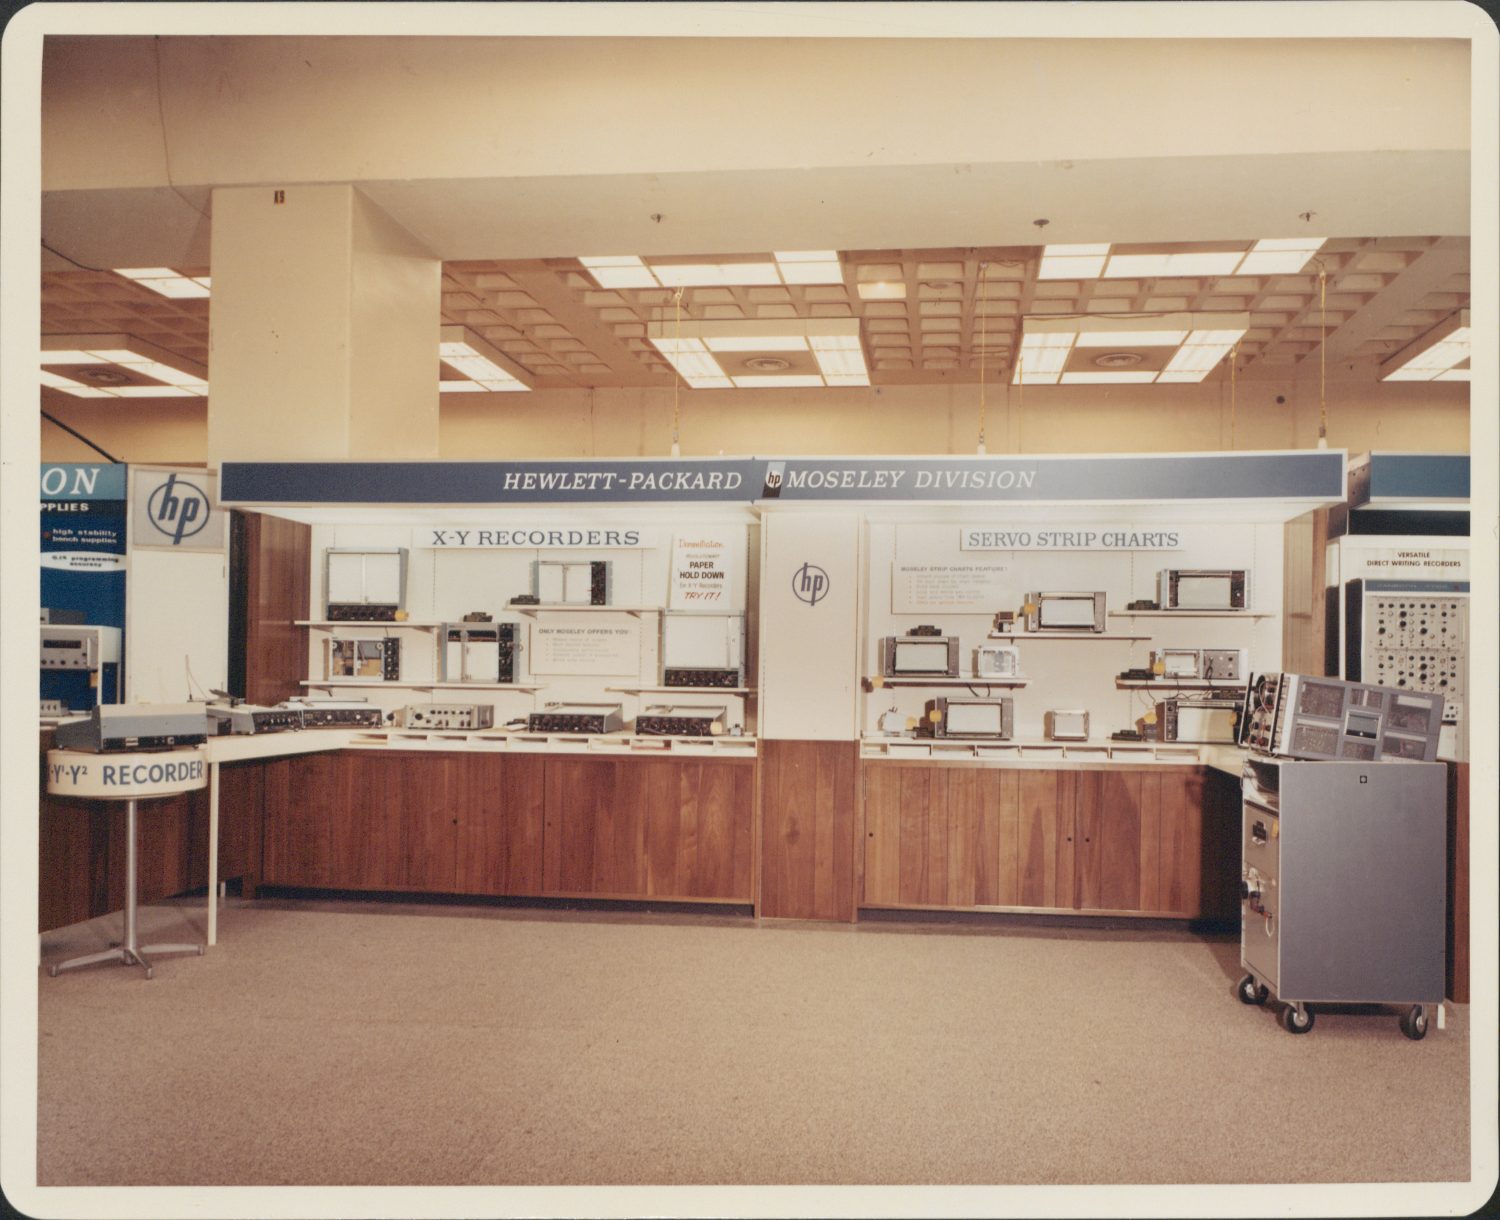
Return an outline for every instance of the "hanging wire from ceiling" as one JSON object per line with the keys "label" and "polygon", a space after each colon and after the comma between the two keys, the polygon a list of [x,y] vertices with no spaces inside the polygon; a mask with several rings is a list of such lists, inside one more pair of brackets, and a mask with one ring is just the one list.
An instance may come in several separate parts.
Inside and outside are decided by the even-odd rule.
{"label": "hanging wire from ceiling", "polygon": [[980,382],[977,454],[982,455],[986,454],[986,368],[987,344],[987,290],[988,278],[987,273],[988,263],[983,261],[979,264],[980,318],[980,339],[979,360]]}
{"label": "hanging wire from ceiling", "polygon": [[1021,430],[1024,422],[1023,410],[1024,406],[1024,344],[1017,349],[1016,360],[1016,375],[1014,380],[1017,390],[1017,399],[1015,425],[1015,452],[1019,453],[1024,450]]}
{"label": "hanging wire from ceiling", "polygon": [[178,187],[173,179],[165,121],[163,96],[161,50],[161,35],[153,37],[153,45],[155,69],[156,99],[163,149],[165,174],[168,186],[179,199],[205,220],[210,220],[209,214],[191,201]]}
{"label": "hanging wire from ceiling", "polygon": [[1231,450],[1235,449],[1236,431],[1236,377],[1239,342],[1237,340],[1230,352],[1230,446]]}
{"label": "hanging wire from ceiling", "polygon": [[[671,457],[676,458],[680,457],[680,385],[682,378],[681,373],[674,369],[677,374],[673,379],[673,414],[671,444]],[[675,346],[679,359],[681,355],[681,303],[685,287],[679,285],[674,293],[675,317]]]}
{"label": "hanging wire from ceiling", "polygon": [[1319,260],[1320,334],[1319,353],[1320,357],[1319,376],[1319,423],[1318,448],[1327,448],[1326,366],[1326,268]]}

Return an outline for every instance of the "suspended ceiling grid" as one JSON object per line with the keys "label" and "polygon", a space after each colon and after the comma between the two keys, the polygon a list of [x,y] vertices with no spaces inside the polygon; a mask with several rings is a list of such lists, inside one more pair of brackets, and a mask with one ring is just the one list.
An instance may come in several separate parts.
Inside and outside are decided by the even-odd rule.
{"label": "suspended ceiling grid", "polygon": [[[1289,374],[1298,362],[1316,354],[1326,324],[1328,360],[1371,372],[1381,360],[1470,301],[1466,239],[1382,237],[1328,240],[1317,257],[1327,277],[1321,308],[1317,262],[1295,275],[1137,279],[1038,280],[1041,246],[841,251],[842,283],[684,288],[679,304],[670,288],[601,289],[575,258],[446,262],[443,266],[441,323],[466,325],[518,364],[537,389],[669,386],[674,373],[645,339],[649,324],[692,320],[858,318],[873,386],[969,383],[1007,379],[1024,316],[1149,314],[1171,312],[1248,312],[1251,325],[1239,347],[1239,370]],[[108,271],[66,270],[42,274],[43,334],[128,333],[207,367],[209,300],[166,298]],[[858,286],[876,282],[902,285],[905,299],[863,299]],[[733,256],[681,256],[673,262],[769,261],[769,251]],[[209,267],[183,268],[184,274],[207,275]]]}

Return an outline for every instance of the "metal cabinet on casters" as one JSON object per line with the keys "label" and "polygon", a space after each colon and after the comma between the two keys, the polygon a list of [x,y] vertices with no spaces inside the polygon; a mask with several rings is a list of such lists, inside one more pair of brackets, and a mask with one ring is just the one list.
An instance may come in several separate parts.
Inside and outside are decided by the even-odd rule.
{"label": "metal cabinet on casters", "polygon": [[1242,779],[1242,966],[1249,972],[1240,983],[1239,999],[1258,1005],[1272,992],[1287,1006],[1282,1019],[1290,1033],[1310,1030],[1314,1018],[1307,1003],[1376,1003],[1408,1006],[1401,1018],[1402,1031],[1415,1040],[1426,1033],[1428,1007],[1441,1003],[1445,982],[1446,773],[1441,763],[1302,761],[1255,757],[1246,762]]}

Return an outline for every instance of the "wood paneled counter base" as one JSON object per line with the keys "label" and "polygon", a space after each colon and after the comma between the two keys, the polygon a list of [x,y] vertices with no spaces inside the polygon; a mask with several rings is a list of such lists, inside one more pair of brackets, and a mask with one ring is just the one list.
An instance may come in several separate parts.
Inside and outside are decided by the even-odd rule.
{"label": "wood paneled counter base", "polygon": [[860,765],[863,834],[861,906],[953,910],[971,909],[1151,915],[1195,919],[1232,920],[1236,917],[1240,822],[1238,781],[1202,767],[1153,765],[1104,769],[1012,769],[980,764],[874,762]]}
{"label": "wood paneled counter base", "polygon": [[285,886],[488,895],[650,899],[749,904],[754,900],[753,844],[755,760],[584,759],[568,756],[363,750],[276,760],[266,765],[263,884]]}
{"label": "wood paneled counter base", "polygon": [[[221,876],[244,878],[246,895],[260,886],[441,894],[595,898],[753,904],[763,916],[853,921],[860,907],[1067,912],[1234,919],[1239,816],[1234,778],[1199,766],[1012,768],[990,763],[860,761],[856,742],[766,742],[757,758],[590,757],[556,753],[349,749],[225,765],[221,793]],[[42,816],[42,930],[118,909],[117,895],[108,890],[109,815],[44,800]],[[162,841],[143,846],[144,902],[205,885],[206,818],[196,793],[174,814],[152,820]],[[764,803],[756,789],[763,764]]]}

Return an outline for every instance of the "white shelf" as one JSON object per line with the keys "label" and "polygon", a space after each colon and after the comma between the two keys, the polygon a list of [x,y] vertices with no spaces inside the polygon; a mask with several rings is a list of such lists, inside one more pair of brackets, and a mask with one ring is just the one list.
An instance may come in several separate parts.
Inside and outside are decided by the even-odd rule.
{"label": "white shelf", "polygon": [[706,694],[745,695],[755,693],[753,688],[743,687],[685,686],[657,686],[614,685],[603,688],[611,692],[646,694]]}
{"label": "white shelf", "polygon": [[1115,686],[1120,689],[1190,690],[1221,690],[1228,691],[1243,689],[1243,684],[1231,680],[1211,681],[1200,679],[1173,679],[1167,678],[1156,680],[1123,679],[1116,677]]}
{"label": "white shelf", "polygon": [[1152,618],[1175,619],[1202,618],[1246,619],[1254,620],[1274,617],[1274,613],[1251,610],[1217,610],[1203,609],[1199,610],[1109,611],[1108,617],[1131,618]]}
{"label": "white shelf", "polygon": [[401,689],[477,691],[485,690],[500,691],[513,690],[529,692],[544,689],[546,684],[512,684],[444,683],[433,681],[420,682],[347,679],[326,679],[322,680],[303,680],[298,685],[311,688],[326,688],[343,687],[371,689],[376,688]]}
{"label": "white shelf", "polygon": [[406,748],[488,750],[635,755],[658,755],[667,754],[753,758],[758,751],[757,738],[751,735],[711,737],[661,736],[639,735],[627,732],[594,735],[535,733],[525,729],[494,729],[467,731],[390,729],[364,729],[350,735],[349,746],[368,749]]}
{"label": "white shelf", "polygon": [[1018,642],[1024,640],[1083,640],[1106,641],[1144,641],[1152,639],[1151,635],[1127,633],[1097,632],[1085,630],[1078,631],[1041,631],[991,635],[986,638],[1009,642]]}
{"label": "white shelf", "polygon": [[879,735],[866,735],[860,739],[861,756],[866,759],[992,760],[1019,766],[1073,765],[1096,763],[1155,763],[1179,765],[1201,761],[1199,747],[1163,745],[1149,742],[1119,742],[1109,739],[1066,742],[1011,740],[894,737]]}
{"label": "white shelf", "polygon": [[512,690],[530,692],[545,689],[548,684],[502,683],[470,683],[435,682],[428,684],[418,684],[422,687],[435,690],[456,691],[505,691]]}
{"label": "white shelf", "polygon": [[539,613],[622,613],[637,616],[644,614],[656,614],[665,613],[664,607],[657,606],[590,605],[560,603],[556,604],[508,604],[505,609],[523,615],[533,615]]}
{"label": "white shelf", "polygon": [[380,628],[384,629],[399,628],[426,630],[433,630],[443,626],[441,622],[434,620],[417,620],[407,619],[396,621],[349,620],[294,620],[294,625],[323,629],[352,628]]}
{"label": "white shelf", "polygon": [[876,679],[867,679],[872,692],[883,687],[1002,687],[1019,688],[1029,684],[1031,679],[1020,677],[987,677],[966,678],[926,677],[883,677],[879,679],[879,686],[875,685]]}

